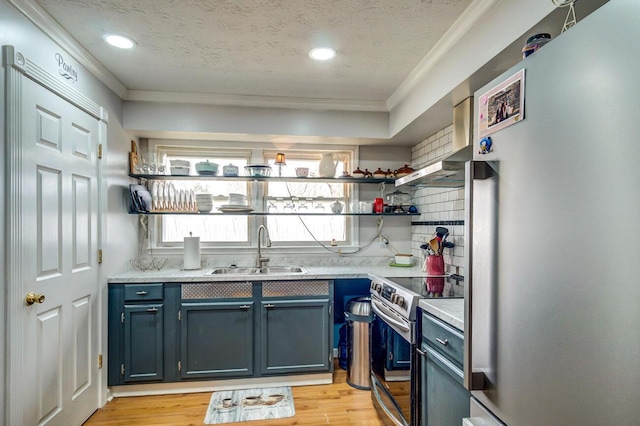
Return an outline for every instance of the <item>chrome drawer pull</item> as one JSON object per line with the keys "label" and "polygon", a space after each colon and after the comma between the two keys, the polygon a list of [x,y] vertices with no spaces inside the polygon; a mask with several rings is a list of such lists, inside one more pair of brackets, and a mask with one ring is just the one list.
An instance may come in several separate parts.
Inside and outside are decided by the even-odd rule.
{"label": "chrome drawer pull", "polygon": [[152,312],[154,313],[158,311],[158,308],[150,308],[146,310],[148,311],[146,312]]}
{"label": "chrome drawer pull", "polygon": [[135,295],[143,296],[148,294],[148,292],[146,291],[139,291],[135,293],[137,294]]}
{"label": "chrome drawer pull", "polygon": [[246,305],[242,305],[238,308],[243,309],[249,309],[250,307],[251,306],[244,304]]}
{"label": "chrome drawer pull", "polygon": [[439,338],[436,338],[436,341],[444,346],[447,346],[448,345],[448,341],[447,339],[443,340]]}
{"label": "chrome drawer pull", "polygon": [[276,307],[272,304],[267,304],[266,303],[265,308],[273,308]]}

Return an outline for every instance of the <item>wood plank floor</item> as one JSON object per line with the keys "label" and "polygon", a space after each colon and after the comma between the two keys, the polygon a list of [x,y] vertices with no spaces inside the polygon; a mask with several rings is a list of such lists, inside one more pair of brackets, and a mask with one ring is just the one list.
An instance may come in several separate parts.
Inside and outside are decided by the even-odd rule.
{"label": "wood plank floor", "polygon": [[[356,389],[346,384],[346,372],[335,365],[334,383],[329,385],[321,385],[292,387],[296,413],[294,417],[281,419],[235,423],[227,423],[227,425],[241,425],[245,426],[268,425],[288,426],[293,425],[328,425],[379,426],[383,425],[372,404],[370,392]],[[88,426],[174,425],[202,425],[211,395],[211,392],[203,393],[115,398],[93,414],[83,425]]]}

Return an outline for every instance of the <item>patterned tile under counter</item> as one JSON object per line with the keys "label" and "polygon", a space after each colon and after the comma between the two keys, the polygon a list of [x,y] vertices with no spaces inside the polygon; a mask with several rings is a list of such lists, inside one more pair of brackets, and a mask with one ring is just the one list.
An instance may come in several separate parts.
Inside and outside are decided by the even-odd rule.
{"label": "patterned tile under counter", "polygon": [[464,329],[465,318],[464,313],[464,298],[451,298],[449,299],[421,299],[418,306],[425,311],[451,325],[459,330],[463,331]]}

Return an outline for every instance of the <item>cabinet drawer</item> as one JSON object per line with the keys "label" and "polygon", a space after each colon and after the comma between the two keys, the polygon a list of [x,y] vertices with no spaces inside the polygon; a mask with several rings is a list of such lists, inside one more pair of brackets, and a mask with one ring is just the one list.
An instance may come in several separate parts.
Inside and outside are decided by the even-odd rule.
{"label": "cabinet drawer", "polygon": [[163,300],[163,283],[157,283],[155,284],[128,284],[124,285],[124,298],[125,302],[138,301]]}
{"label": "cabinet drawer", "polygon": [[455,362],[461,365],[463,364],[464,342],[463,335],[456,329],[430,315],[423,313],[422,318],[422,338],[423,342],[449,357]]}

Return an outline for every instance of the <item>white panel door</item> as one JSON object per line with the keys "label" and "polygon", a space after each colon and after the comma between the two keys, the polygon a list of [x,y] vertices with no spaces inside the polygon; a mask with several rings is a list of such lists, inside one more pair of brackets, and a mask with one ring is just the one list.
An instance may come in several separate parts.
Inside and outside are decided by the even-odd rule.
{"label": "white panel door", "polygon": [[22,417],[25,425],[80,425],[99,407],[98,360],[98,294],[99,272],[97,266],[98,230],[98,120],[27,78],[23,78],[22,97],[22,226],[23,291],[25,295],[30,292],[46,296],[42,303],[24,304],[22,321],[24,326],[21,366]]}

